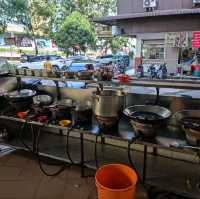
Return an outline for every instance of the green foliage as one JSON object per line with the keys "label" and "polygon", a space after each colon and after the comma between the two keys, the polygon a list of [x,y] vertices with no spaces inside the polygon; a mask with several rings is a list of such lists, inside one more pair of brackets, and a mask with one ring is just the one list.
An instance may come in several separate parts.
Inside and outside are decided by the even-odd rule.
{"label": "green foliage", "polygon": [[120,48],[125,47],[128,45],[128,41],[129,42],[127,37],[111,37],[113,38],[108,38],[104,39],[104,41],[102,43],[102,48],[109,49],[111,49],[114,54],[118,51],[116,50],[122,49]]}
{"label": "green foliage", "polygon": [[13,1],[12,6],[15,7],[16,11],[16,19],[19,24],[23,24],[27,29],[27,31],[29,31],[34,34],[42,34],[40,35],[48,34],[51,17],[53,14],[55,10],[54,6],[48,1],[42,0],[11,0]]}
{"label": "green foliage", "polygon": [[73,12],[69,17],[68,15],[60,26],[58,31],[55,34],[55,39],[59,47],[63,48],[66,52],[70,52],[71,47],[72,48],[74,52],[76,45],[80,45],[80,50],[85,51],[87,46],[93,46],[95,42],[95,35],[94,30],[87,18],[79,13],[80,12]]}
{"label": "green foliage", "polygon": [[[92,22],[93,17],[108,15],[116,12],[116,0],[0,0],[0,33],[5,31],[7,23],[13,21],[20,24],[24,25],[26,29],[28,34],[32,37],[35,44],[35,37],[39,35],[44,37],[56,38],[59,47],[63,48],[68,52],[70,48],[74,48],[74,45],[79,44],[81,48],[81,50],[85,50],[86,47],[94,44],[95,36],[95,26]],[[37,55],[38,50],[37,45],[35,50]]]}
{"label": "green foliage", "polygon": [[82,14],[87,16],[89,18],[93,18],[93,17],[109,15],[111,13],[116,13],[116,0],[74,0],[75,2],[77,12],[78,11]]}
{"label": "green foliage", "polygon": [[48,36],[49,35],[53,13],[55,12],[55,8],[54,4],[51,4],[51,1],[41,0],[9,0],[10,2],[10,8],[13,8],[14,10],[15,15],[14,19],[15,19],[17,23],[24,25],[26,29],[28,34],[32,34],[31,35],[35,44],[35,53],[38,54],[38,50],[35,38],[35,34],[36,35]]}
{"label": "green foliage", "polygon": [[15,15],[16,11],[16,9],[13,5],[13,0],[0,0],[0,34],[4,32],[5,32],[7,26],[7,22],[8,23],[14,20]]}

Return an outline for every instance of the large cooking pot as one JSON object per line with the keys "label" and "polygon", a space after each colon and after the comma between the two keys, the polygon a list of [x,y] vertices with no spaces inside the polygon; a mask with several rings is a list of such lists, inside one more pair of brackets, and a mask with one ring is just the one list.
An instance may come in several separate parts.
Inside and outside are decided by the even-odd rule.
{"label": "large cooking pot", "polygon": [[146,138],[154,138],[156,135],[157,128],[158,129],[162,126],[166,124],[166,120],[171,116],[171,112],[167,109],[163,107],[158,106],[144,105],[136,105],[127,108],[123,111],[124,115],[129,119],[131,124],[133,127],[136,134]]}
{"label": "large cooking pot", "polygon": [[177,112],[174,116],[179,123],[182,127],[185,133],[187,141],[190,145],[195,146],[200,146],[200,110],[185,110]]}
{"label": "large cooking pot", "polygon": [[119,113],[123,110],[125,96],[122,90],[102,90],[104,91],[96,92],[98,91],[93,92],[93,111],[96,116],[107,117],[119,117]]}

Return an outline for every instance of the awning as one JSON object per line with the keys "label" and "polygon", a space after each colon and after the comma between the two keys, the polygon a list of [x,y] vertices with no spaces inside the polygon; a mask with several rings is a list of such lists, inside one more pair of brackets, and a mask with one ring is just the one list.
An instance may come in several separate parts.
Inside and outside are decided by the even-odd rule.
{"label": "awning", "polygon": [[200,17],[200,8],[193,8],[195,9],[190,9],[172,10],[158,10],[151,12],[138,13],[122,14],[124,15],[109,16],[98,18],[94,18],[94,22],[95,22],[107,25],[114,25],[118,24],[118,22],[126,20],[137,21],[138,19],[153,18],[157,18],[169,16],[180,16],[195,15],[199,15]]}

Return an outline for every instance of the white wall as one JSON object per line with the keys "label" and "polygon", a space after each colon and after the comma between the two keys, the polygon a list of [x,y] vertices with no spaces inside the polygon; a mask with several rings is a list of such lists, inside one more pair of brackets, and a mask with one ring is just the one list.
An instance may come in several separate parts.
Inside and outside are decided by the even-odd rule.
{"label": "white wall", "polygon": [[[163,40],[164,42],[165,37],[165,33],[147,33],[145,34],[139,34],[137,35],[136,46],[136,57],[141,57],[141,52],[142,44],[143,40]],[[168,72],[173,73],[171,72],[176,72],[176,68],[178,59],[178,52],[177,48],[165,48],[165,60],[161,60],[167,63],[168,71]]]}

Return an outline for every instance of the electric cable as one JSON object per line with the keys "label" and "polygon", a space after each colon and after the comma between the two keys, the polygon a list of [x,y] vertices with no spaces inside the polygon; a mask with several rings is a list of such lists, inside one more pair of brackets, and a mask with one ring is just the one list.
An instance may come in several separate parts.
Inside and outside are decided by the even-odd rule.
{"label": "electric cable", "polygon": [[47,176],[56,176],[63,172],[67,167],[72,166],[68,163],[64,162],[60,165],[56,164],[48,164],[44,163],[47,165],[54,166],[61,166],[61,168],[57,171],[53,173],[48,173],[43,167],[42,162],[45,162],[43,161],[42,161],[40,153],[39,155],[40,148],[39,150],[40,138],[41,130],[44,126],[40,128],[39,129],[37,133],[37,142],[36,140],[37,153],[36,153],[39,165],[40,168],[43,173]]}
{"label": "electric cable", "polygon": [[127,150],[129,162],[131,165],[131,166],[135,171],[138,177],[138,182],[143,186],[145,190],[148,190],[145,184],[141,178],[140,175],[137,170],[132,160],[131,155],[131,145],[141,136],[136,136],[136,137],[129,141],[128,142],[128,149]]}
{"label": "electric cable", "polygon": [[[28,121],[27,118],[20,128],[20,130],[18,132],[18,137],[20,141],[27,150],[33,153],[33,149],[31,149],[31,148],[24,140],[24,139],[22,135],[25,130],[26,126],[28,127]],[[31,128],[32,138],[33,140],[34,138],[34,134]]]}
{"label": "electric cable", "polygon": [[99,168],[98,161],[97,147],[98,141],[98,137],[101,135],[97,134],[95,138],[95,148],[94,153],[95,161],[95,165],[97,169]]}
{"label": "electric cable", "polygon": [[75,128],[73,127],[72,127],[68,129],[66,136],[66,144],[65,151],[68,159],[70,160],[71,164],[75,165],[74,161],[73,161],[69,151],[69,140],[70,132]]}

